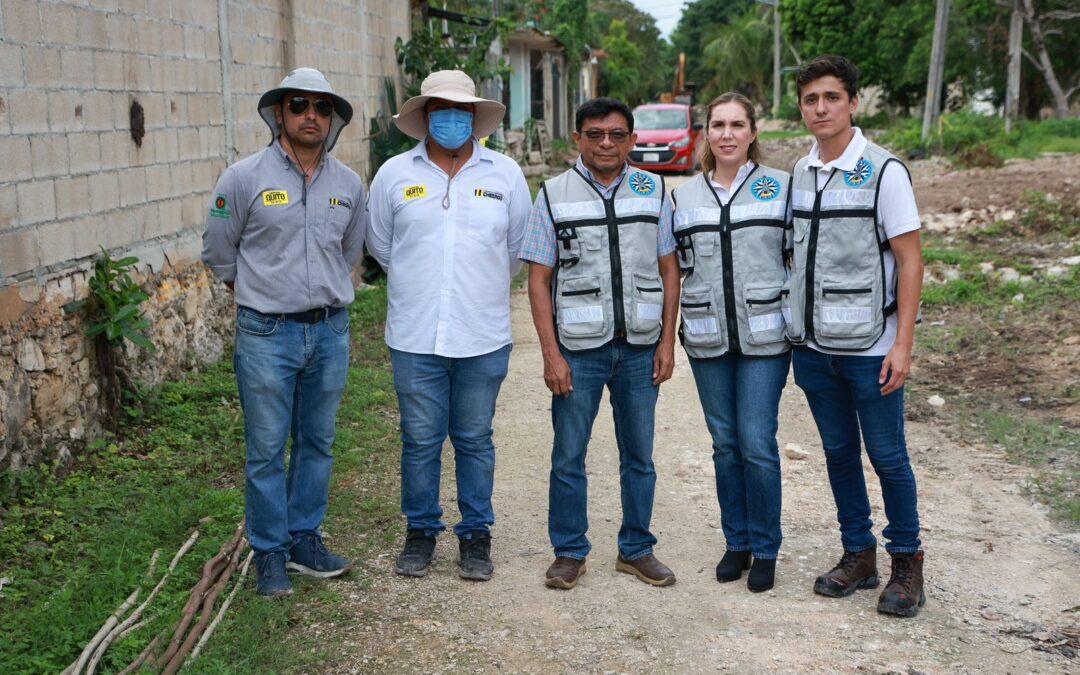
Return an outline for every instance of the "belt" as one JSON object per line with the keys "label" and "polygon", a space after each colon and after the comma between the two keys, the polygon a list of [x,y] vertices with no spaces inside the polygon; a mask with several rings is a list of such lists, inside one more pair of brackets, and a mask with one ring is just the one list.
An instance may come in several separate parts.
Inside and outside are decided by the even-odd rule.
{"label": "belt", "polygon": [[284,319],[301,323],[310,324],[318,323],[331,316],[333,316],[342,311],[343,307],[324,307],[320,308],[312,309],[303,312],[279,314]]}

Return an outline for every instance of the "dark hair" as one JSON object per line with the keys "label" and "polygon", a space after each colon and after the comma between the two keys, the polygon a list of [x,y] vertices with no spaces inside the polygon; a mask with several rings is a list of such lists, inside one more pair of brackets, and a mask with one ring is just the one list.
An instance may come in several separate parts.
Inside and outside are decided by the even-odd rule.
{"label": "dark hair", "polygon": [[628,105],[616,99],[607,97],[600,97],[587,101],[577,108],[575,119],[576,132],[580,133],[586,119],[597,119],[606,117],[612,113],[619,113],[626,119],[629,133],[633,133],[634,121],[632,112]]}
{"label": "dark hair", "polygon": [[[708,131],[714,108],[720,105],[728,103],[736,103],[742,106],[745,111],[750,123],[751,132],[757,132],[756,116],[752,102],[741,93],[730,91],[715,98],[708,104],[705,128],[706,132],[699,148],[699,162],[703,172],[707,176],[711,175],[717,166],[708,138]],[[748,159],[756,164],[760,164],[761,150],[759,141],[756,137],[751,143],[747,153]]]}
{"label": "dark hair", "polygon": [[845,57],[831,54],[825,54],[817,57],[805,64],[799,72],[796,79],[797,91],[800,100],[803,87],[813,81],[826,76],[834,76],[842,82],[849,98],[857,97],[859,72],[855,64]]}

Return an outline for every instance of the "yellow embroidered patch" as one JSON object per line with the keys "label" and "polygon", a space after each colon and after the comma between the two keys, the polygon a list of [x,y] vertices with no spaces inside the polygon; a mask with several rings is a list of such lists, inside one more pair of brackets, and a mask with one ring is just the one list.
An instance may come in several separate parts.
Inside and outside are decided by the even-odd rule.
{"label": "yellow embroidered patch", "polygon": [[426,185],[417,185],[404,188],[404,200],[410,200],[418,198],[422,198],[426,196]]}
{"label": "yellow embroidered patch", "polygon": [[263,192],[263,202],[265,206],[283,205],[287,205],[289,202],[287,191],[279,190],[269,190]]}

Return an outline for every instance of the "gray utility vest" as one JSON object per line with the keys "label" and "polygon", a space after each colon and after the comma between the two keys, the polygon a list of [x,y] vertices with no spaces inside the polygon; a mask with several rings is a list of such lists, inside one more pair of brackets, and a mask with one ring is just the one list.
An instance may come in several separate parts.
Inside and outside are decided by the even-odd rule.
{"label": "gray utility vest", "polygon": [[674,189],[674,231],[678,244],[678,257],[684,276],[682,289],[680,338],[689,356],[700,358],[716,357],[729,352],[750,356],[767,356],[781,354],[789,349],[781,307],[782,291],[786,277],[783,255],[788,202],[791,194],[791,175],[759,164],[746,178],[726,205],[722,205],[706,176],[702,174]]}
{"label": "gray utility vest", "polygon": [[885,280],[884,252],[889,249],[889,242],[880,235],[876,216],[880,176],[887,165],[894,162],[904,166],[901,161],[877,145],[869,143],[853,171],[832,171],[823,189],[817,190],[817,170],[806,171],[806,157],[796,163],[793,196],[793,269],[790,279],[790,293],[784,297],[788,339],[797,343],[812,339],[820,346],[834,350],[858,352],[871,348],[884,332],[886,318],[896,310],[896,302],[885,305],[887,284],[895,288],[896,279]]}
{"label": "gray utility vest", "polygon": [[542,186],[555,229],[558,252],[553,298],[559,341],[565,348],[574,351],[601,347],[618,335],[635,345],[652,345],[658,341],[661,330],[663,291],[657,256],[658,224],[665,191],[662,177],[631,168],[610,199],[604,199],[595,186],[575,168],[545,182]]}

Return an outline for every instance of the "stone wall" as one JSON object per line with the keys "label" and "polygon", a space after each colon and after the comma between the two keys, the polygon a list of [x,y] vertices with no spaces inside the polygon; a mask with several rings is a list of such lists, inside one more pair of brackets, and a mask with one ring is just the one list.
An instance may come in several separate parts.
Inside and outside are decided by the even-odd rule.
{"label": "stone wall", "polygon": [[409,1],[396,0],[0,0],[0,467],[28,465],[66,450],[76,452],[84,439],[96,433],[97,385],[84,325],[62,313],[62,304],[86,295],[86,277],[99,246],[140,258],[139,277],[152,295],[145,312],[154,324],[150,337],[161,347],[156,354],[129,352],[135,376],[148,385],[221,356],[231,338],[231,298],[197,261],[211,188],[226,164],[266,146],[270,132],[254,110],[259,96],[297,65],[319,67],[355,109],[354,121],[343,133],[333,153],[364,176],[369,174],[366,136],[371,117],[384,107],[382,78],[400,75],[392,48],[396,37],[408,38]]}

